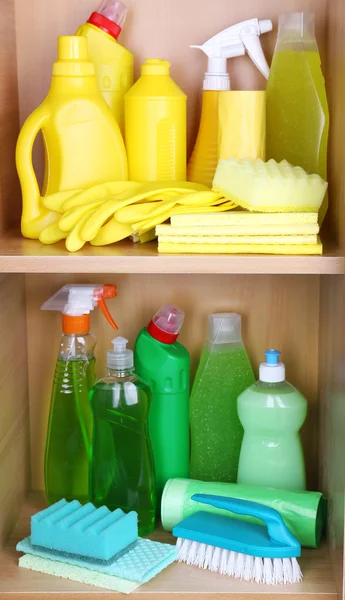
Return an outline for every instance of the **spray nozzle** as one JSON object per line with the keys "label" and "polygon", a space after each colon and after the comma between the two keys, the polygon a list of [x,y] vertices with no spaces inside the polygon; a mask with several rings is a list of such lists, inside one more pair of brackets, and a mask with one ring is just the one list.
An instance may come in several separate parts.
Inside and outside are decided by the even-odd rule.
{"label": "spray nozzle", "polygon": [[201,49],[208,57],[208,70],[205,77],[204,84],[204,90],[230,90],[230,80],[227,70],[226,63],[227,59],[243,55],[247,52],[253,62],[266,79],[268,79],[269,73],[269,68],[259,40],[260,35],[272,30],[273,26],[270,20],[259,20],[255,18],[241,22],[222,31],[200,46],[190,46],[193,48]]}
{"label": "spray nozzle", "polygon": [[118,336],[112,342],[113,346],[113,350],[109,351],[107,355],[107,365],[109,369],[121,371],[133,368],[134,364],[133,351],[127,348],[128,340],[122,337]]}
{"label": "spray nozzle", "polygon": [[103,285],[89,284],[70,284],[64,286],[47,301],[41,306],[41,310],[58,311],[62,313],[65,318],[65,324],[69,323],[68,329],[67,333],[80,333],[80,331],[72,331],[73,327],[72,321],[67,318],[78,318],[89,315],[97,306],[101,309],[106,319],[114,329],[118,328],[110,313],[105,300],[115,298],[117,294],[117,290],[115,285],[107,284]]}

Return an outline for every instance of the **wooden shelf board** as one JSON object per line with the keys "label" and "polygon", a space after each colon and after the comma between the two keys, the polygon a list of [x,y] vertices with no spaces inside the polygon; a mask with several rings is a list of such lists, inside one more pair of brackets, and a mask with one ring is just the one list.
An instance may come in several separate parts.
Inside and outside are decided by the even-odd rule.
{"label": "wooden shelf board", "polygon": [[345,259],[338,251],[326,244],[324,256],[289,256],[255,255],[158,255],[156,242],[141,245],[135,244],[128,240],[109,246],[97,248],[87,244],[83,250],[72,254],[67,252],[63,242],[52,246],[46,246],[35,240],[25,240],[18,231],[10,231],[0,238],[0,272],[9,273],[128,273],[223,274],[345,274]]}
{"label": "wooden shelf board", "polygon": [[[306,599],[313,600],[336,600],[336,590],[330,561],[326,544],[323,544],[318,550],[305,549],[299,561],[304,575],[303,583],[290,586],[268,586],[242,582],[207,571],[176,563],[170,566],[154,579],[137,590],[140,600],[148,600],[154,597],[160,600],[181,600],[192,594],[197,594],[198,600],[219,600],[234,599],[262,600],[263,595],[269,600],[273,600],[280,596],[294,600]],[[19,554],[15,550],[16,543],[30,533],[30,516],[45,506],[42,494],[34,493],[23,506],[19,521],[7,546],[0,555],[0,599],[23,600],[46,599],[57,600],[87,597],[97,599],[102,595],[111,598],[121,596],[110,591],[19,568],[18,563]],[[159,529],[151,539],[173,544],[173,536]]]}

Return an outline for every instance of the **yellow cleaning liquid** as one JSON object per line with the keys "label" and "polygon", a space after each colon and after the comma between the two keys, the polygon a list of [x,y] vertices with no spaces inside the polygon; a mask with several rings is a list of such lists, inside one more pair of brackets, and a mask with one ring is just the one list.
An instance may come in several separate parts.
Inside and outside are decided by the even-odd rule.
{"label": "yellow cleaning liquid", "polygon": [[108,0],[103,11],[92,13],[87,23],[78,28],[77,34],[87,37],[90,58],[95,65],[97,79],[99,90],[111,109],[123,133],[124,133],[124,96],[133,84],[133,54],[117,42],[118,37],[126,18],[127,10],[125,6],[117,0]]}
{"label": "yellow cleaning liquid", "polygon": [[141,76],[125,97],[125,136],[128,160],[129,174],[129,179],[133,181],[162,181],[167,180],[186,181],[186,96],[169,75],[170,65],[168,61],[157,59],[147,59],[142,67],[142,72]]}
{"label": "yellow cleaning liquid", "polygon": [[[321,68],[320,56],[316,44],[313,31],[313,17],[308,13],[292,13],[280,17],[278,44],[273,59],[267,89],[267,159],[273,158],[278,162],[285,159],[293,165],[302,167],[310,174],[317,173],[327,182],[327,146],[329,123],[329,116],[324,79]],[[321,221],[327,209],[327,196],[320,210]]]}
{"label": "yellow cleaning liquid", "polygon": [[118,124],[98,90],[94,66],[88,57],[87,39],[83,37],[66,36],[59,38],[58,59],[53,68],[53,76],[50,90],[45,100],[31,115],[24,124],[18,139],[16,155],[16,162],[23,195],[22,234],[26,237],[36,239],[44,228],[58,219],[60,215],[44,207],[32,161],[33,144],[39,132],[42,131],[45,148],[46,163],[44,193],[48,195],[71,190],[82,190],[104,182],[127,179],[127,162],[124,144]]}

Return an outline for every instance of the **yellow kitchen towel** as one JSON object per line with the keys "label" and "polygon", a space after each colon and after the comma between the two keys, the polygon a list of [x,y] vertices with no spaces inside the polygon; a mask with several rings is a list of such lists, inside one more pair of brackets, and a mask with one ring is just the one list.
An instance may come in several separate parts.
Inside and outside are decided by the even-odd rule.
{"label": "yellow kitchen towel", "polygon": [[233,244],[190,244],[158,243],[158,250],[160,253],[173,254],[265,254],[288,255],[321,255],[323,250],[322,243],[318,237],[318,243],[311,245],[287,245]]}
{"label": "yellow kitchen towel", "polygon": [[159,238],[159,243],[191,244],[220,245],[232,244],[267,245],[313,245],[317,244],[318,235],[275,235],[269,236],[265,235],[261,236],[238,236],[234,235],[228,236],[204,236],[200,235],[196,236],[183,236],[161,235]]}
{"label": "yellow kitchen towel", "polygon": [[318,224],[318,217],[317,213],[298,212],[286,213],[260,213],[250,212],[243,210],[233,210],[230,212],[220,212],[213,214],[205,214],[201,213],[197,214],[175,214],[171,216],[171,225],[174,227],[198,227],[209,227],[237,225],[251,225],[255,226],[262,225],[277,225]]}
{"label": "yellow kitchen towel", "polygon": [[272,235],[317,235],[319,232],[319,224],[270,225],[239,225],[217,226],[192,226],[176,227],[166,224],[156,226],[156,236],[201,236],[222,236],[237,235],[241,236]]}

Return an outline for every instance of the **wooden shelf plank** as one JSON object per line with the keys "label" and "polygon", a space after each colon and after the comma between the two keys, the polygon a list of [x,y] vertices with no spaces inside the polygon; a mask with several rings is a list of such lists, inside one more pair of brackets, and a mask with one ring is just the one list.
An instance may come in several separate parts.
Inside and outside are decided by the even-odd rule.
{"label": "wooden shelf plank", "polygon": [[345,274],[345,258],[335,249],[327,246],[323,256],[288,256],[254,255],[158,255],[156,242],[140,245],[126,240],[110,246],[98,248],[87,245],[83,250],[73,254],[67,252],[63,242],[52,246],[43,245],[37,241],[24,239],[18,231],[10,231],[0,239],[0,272],[9,273],[117,273],[210,274]]}
{"label": "wooden shelf plank", "polygon": [[[150,582],[144,585],[136,592],[142,600],[150,600],[154,597],[160,600],[184,600],[191,594],[197,594],[198,600],[224,600],[228,599],[255,600],[274,600],[281,595],[292,600],[336,600],[336,590],[327,548],[325,544],[316,550],[305,549],[299,561],[304,575],[303,583],[290,586],[268,586],[242,582],[207,571],[175,563]],[[77,596],[98,599],[101,595],[109,598],[120,597],[120,594],[56,577],[50,576],[19,568],[18,563],[19,554],[15,550],[16,543],[30,533],[30,516],[44,506],[42,494],[32,494],[24,506],[16,528],[8,545],[0,555],[0,600],[8,597],[12,600],[34,600],[38,597],[42,600],[71,600]],[[161,530],[152,535],[152,539],[168,543],[174,543],[171,535]]]}

